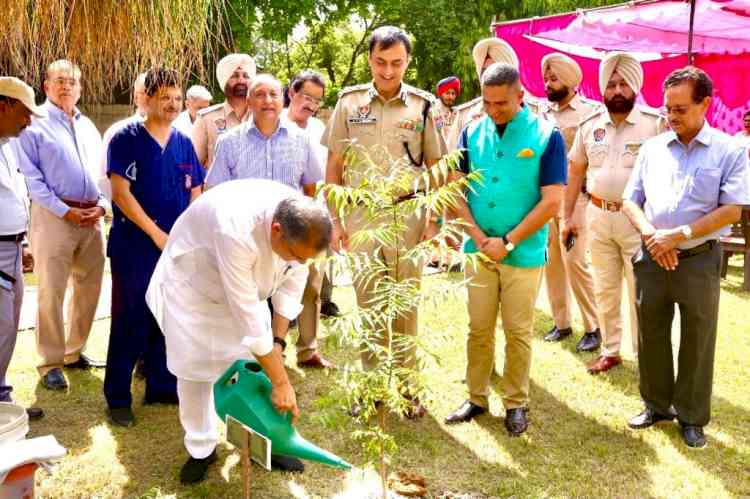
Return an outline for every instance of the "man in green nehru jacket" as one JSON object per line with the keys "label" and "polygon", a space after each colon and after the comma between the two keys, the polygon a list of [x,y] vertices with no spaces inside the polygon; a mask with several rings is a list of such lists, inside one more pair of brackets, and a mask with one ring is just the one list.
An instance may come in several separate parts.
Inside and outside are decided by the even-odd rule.
{"label": "man in green nehru jacket", "polygon": [[467,346],[467,383],[470,398],[446,418],[446,424],[467,422],[488,410],[489,380],[494,365],[495,331],[499,310],[506,338],[505,359],[502,386],[502,399],[506,411],[505,426],[510,436],[518,436],[526,431],[530,380],[531,348],[534,310],[547,249],[547,222],[558,212],[562,199],[567,170],[564,141],[559,131],[551,124],[532,113],[523,103],[524,94],[517,69],[507,64],[495,63],[486,69],[482,76],[482,96],[486,115],[468,124],[461,133],[458,146],[462,153],[459,169],[464,174],[480,171],[483,181],[474,183],[454,215],[464,220],[469,237],[464,248],[466,253],[481,253],[484,258],[475,266],[467,263],[469,331]]}

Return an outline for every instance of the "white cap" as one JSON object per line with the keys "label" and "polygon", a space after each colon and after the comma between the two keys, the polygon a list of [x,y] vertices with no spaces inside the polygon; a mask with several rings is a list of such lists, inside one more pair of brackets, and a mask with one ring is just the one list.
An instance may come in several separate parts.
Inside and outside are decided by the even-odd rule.
{"label": "white cap", "polygon": [[35,97],[33,89],[21,80],[14,77],[0,77],[0,95],[19,100],[34,116],[43,118],[47,116],[47,111],[35,105]]}

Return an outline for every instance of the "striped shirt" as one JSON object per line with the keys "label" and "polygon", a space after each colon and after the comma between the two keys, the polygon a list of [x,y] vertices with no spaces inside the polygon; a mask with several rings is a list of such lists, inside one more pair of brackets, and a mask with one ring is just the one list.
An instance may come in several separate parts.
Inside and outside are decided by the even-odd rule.
{"label": "striped shirt", "polygon": [[266,137],[256,128],[254,120],[250,120],[228,131],[221,136],[217,144],[213,163],[210,168],[206,180],[206,187],[210,188],[227,181],[239,179],[266,179],[284,184],[301,192],[303,186],[315,184],[322,179],[320,161],[306,133],[298,127],[282,118],[276,130],[270,137]]}

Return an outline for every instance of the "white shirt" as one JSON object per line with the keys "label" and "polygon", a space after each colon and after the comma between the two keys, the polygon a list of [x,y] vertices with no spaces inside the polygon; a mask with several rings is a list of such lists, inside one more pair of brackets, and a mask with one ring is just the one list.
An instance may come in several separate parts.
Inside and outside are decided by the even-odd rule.
{"label": "white shirt", "polygon": [[281,116],[294,125],[308,134],[311,143],[321,166],[321,176],[324,180],[327,161],[328,151],[327,147],[323,146],[320,142],[325,131],[325,125],[320,119],[313,117],[309,117],[306,128],[302,128],[295,122],[288,117],[288,108],[284,108],[282,112]]}
{"label": "white shirt", "polygon": [[190,118],[189,111],[185,110],[179,114],[172,124],[173,127],[184,134],[189,138],[191,138],[194,125]]}
{"label": "white shirt", "polygon": [[0,235],[15,235],[26,231],[28,222],[28,196],[24,178],[19,170],[10,140],[0,138],[0,215]]}
{"label": "white shirt", "polygon": [[97,177],[97,185],[100,191],[110,202],[112,198],[111,186],[110,181],[107,175],[108,159],[108,150],[112,137],[120,130],[129,124],[135,122],[142,122],[146,117],[137,112],[135,114],[116,122],[109,127],[105,132],[102,139],[103,147],[103,156],[100,170]]}
{"label": "white shirt", "polygon": [[275,312],[291,320],[299,315],[308,272],[307,266],[281,259],[271,248],[270,235],[273,212],[283,199],[302,195],[293,189],[273,181],[245,179],[223,183],[200,196],[178,219],[169,235],[168,241],[152,277],[145,299],[165,335],[168,369],[178,377],[194,381],[215,381],[236,359],[267,355],[273,348],[271,317],[266,300],[271,298]]}

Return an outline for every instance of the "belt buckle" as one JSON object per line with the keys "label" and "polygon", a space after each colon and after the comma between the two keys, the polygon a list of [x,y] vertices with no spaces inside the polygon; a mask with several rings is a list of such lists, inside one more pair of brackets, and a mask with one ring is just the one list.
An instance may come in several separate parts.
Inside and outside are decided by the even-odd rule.
{"label": "belt buckle", "polygon": [[613,202],[611,201],[605,200],[605,209],[608,211],[613,211],[611,212],[619,211],[619,207],[617,206],[617,202]]}

